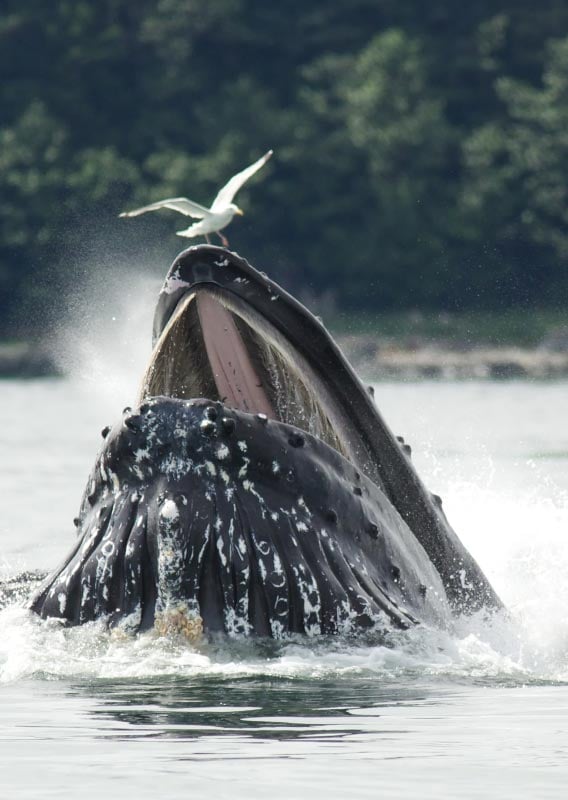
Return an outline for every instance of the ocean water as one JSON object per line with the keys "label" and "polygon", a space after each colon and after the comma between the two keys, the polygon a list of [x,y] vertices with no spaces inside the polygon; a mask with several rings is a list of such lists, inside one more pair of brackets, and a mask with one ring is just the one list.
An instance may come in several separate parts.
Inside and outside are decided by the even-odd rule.
{"label": "ocean water", "polygon": [[[232,798],[392,797],[401,798],[564,798],[568,776],[568,427],[566,423],[568,383],[426,383],[376,385],[375,399],[392,428],[413,446],[413,458],[430,489],[442,495],[448,517],[507,605],[510,613],[490,622],[482,617],[462,620],[445,633],[423,627],[394,635],[388,647],[373,640],[292,640],[279,643],[214,640],[195,648],[149,634],[130,640],[107,634],[96,625],[67,631],[32,618],[18,602],[0,609],[0,797],[37,798],[97,797]],[[71,545],[80,496],[100,441],[100,428],[113,421],[133,398],[146,346],[124,350],[120,334],[107,351],[111,335],[90,349],[76,341],[68,351],[73,378],[0,384],[0,575],[6,577],[26,569],[52,569]]]}

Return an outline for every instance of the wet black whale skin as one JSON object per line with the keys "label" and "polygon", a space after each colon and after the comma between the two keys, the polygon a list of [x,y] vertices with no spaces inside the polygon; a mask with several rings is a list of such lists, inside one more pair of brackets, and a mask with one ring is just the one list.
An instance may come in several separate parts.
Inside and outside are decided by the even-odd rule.
{"label": "wet black whale skin", "polygon": [[349,436],[368,476],[380,486],[420,543],[440,575],[453,610],[458,613],[468,613],[484,609],[497,610],[504,607],[484,574],[452,528],[442,510],[440,498],[431,494],[421,481],[408,455],[407,448],[401,444],[389,429],[367,388],[360,380],[323,324],[292,296],[238,255],[220,247],[200,245],[182,252],[172,264],[157,303],[153,328],[154,340],[160,335],[180,300],[189,292],[212,289],[238,301],[264,319],[289,342],[298,356],[310,366],[319,383],[313,390],[319,394],[325,392],[351,424]]}
{"label": "wet black whale skin", "polygon": [[[181,599],[200,612],[206,629],[277,636],[290,632],[335,633],[390,624],[406,628],[418,619],[440,623],[449,613],[442,581],[421,546],[379,488],[355,470],[351,463],[322,441],[291,426],[203,400],[188,401],[157,397],[130,413],[110,431],[99,454],[81,506],[78,542],[64,563],[42,587],[31,606],[36,613],[77,625],[106,616],[112,625],[129,616],[134,629],[143,630],[153,626],[155,611]],[[172,575],[159,563],[163,545],[176,550]]]}
{"label": "wet black whale skin", "polygon": [[[125,417],[106,439],[86,491],[78,520],[79,538],[65,564],[48,578],[32,601],[32,610],[74,625],[104,616],[113,625],[128,618],[135,629],[150,628],[156,615],[179,600],[199,609],[206,628],[277,636],[286,631],[337,632],[376,624],[377,619],[402,627],[424,619],[441,623],[455,613],[502,608],[499,598],[449,524],[436,497],[430,494],[415,471],[406,449],[391,432],[364,387],[323,325],[289,294],[234,253],[212,246],[197,246],[181,253],[172,265],[159,298],[154,321],[154,338],[159,336],[179,302],[188,292],[211,291],[222,293],[263,319],[291,345],[292,352],[306,364],[318,396],[324,393],[347,428],[356,466],[324,443],[291,426],[228,409],[207,400],[183,401],[157,397]],[[222,444],[230,451],[225,465],[217,450]],[[272,475],[268,464],[276,460],[282,471]]]}

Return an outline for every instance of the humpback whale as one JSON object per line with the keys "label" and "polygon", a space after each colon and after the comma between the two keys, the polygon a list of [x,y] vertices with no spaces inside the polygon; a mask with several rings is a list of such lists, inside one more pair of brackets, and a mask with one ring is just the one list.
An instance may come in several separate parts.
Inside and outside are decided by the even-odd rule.
{"label": "humpback whale", "polygon": [[36,614],[74,626],[96,620],[129,631],[179,631],[192,638],[208,632],[280,638],[293,633],[312,635],[407,628],[421,622],[444,626],[454,615],[502,608],[499,598],[446,519],[439,498],[428,491],[413,466],[408,445],[389,430],[372,397],[321,322],[285,290],[232,251],[203,244],[182,252],[174,261],[160,293],[154,317],[153,350],[135,407],[125,409],[119,422],[103,431],[103,441],[81,502],[75,543],[62,563],[39,587],[29,605]]}

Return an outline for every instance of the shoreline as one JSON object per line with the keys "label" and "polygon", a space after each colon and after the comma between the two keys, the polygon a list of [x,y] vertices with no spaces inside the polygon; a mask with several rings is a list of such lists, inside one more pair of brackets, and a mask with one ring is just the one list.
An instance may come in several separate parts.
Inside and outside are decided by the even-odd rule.
{"label": "shoreline", "polygon": [[57,366],[55,360],[48,350],[39,343],[20,341],[7,343],[0,343],[0,378],[20,378],[24,379],[58,377],[62,375],[61,371]]}
{"label": "shoreline", "polygon": [[412,380],[423,379],[446,380],[501,380],[521,378],[539,380],[559,379],[568,377],[568,350],[555,350],[544,347],[523,347],[515,345],[492,346],[484,343],[458,347],[449,342],[423,342],[410,345],[390,340],[378,340],[363,336],[344,336],[337,339],[338,344],[358,373],[375,380]]}
{"label": "shoreline", "polygon": [[[404,341],[361,334],[337,335],[336,341],[358,374],[369,380],[498,380],[517,379],[548,380],[568,378],[568,347],[556,349],[542,345],[535,347],[525,347],[514,345],[494,346],[482,343],[459,346],[450,341]],[[27,342],[0,343],[0,379],[20,378],[25,379],[59,377],[64,375],[48,349],[37,343]]]}

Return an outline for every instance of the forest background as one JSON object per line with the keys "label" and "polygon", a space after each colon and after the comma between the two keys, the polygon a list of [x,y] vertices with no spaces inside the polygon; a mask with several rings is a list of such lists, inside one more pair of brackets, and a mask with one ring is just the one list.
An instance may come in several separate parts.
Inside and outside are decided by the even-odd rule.
{"label": "forest background", "polygon": [[524,313],[537,309],[561,314],[568,304],[568,4],[562,0],[480,0],[466,4],[442,0],[282,0],[136,0],[4,0],[0,16],[0,335],[7,339],[41,334],[61,312],[68,286],[102,263],[115,270],[127,265],[163,274],[175,253],[188,243],[174,235],[183,220],[170,211],[133,220],[117,220],[120,211],[170,196],[185,195],[207,205],[223,182],[271,147],[276,156],[237,198],[247,213],[227,230],[232,247],[295,293],[355,316],[417,309],[438,313]]}

